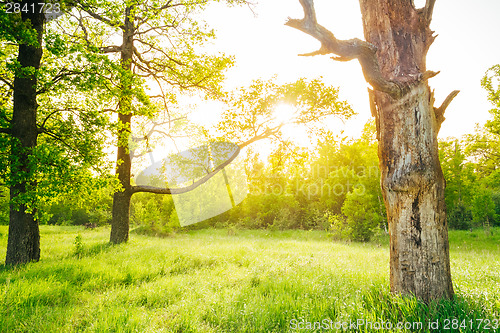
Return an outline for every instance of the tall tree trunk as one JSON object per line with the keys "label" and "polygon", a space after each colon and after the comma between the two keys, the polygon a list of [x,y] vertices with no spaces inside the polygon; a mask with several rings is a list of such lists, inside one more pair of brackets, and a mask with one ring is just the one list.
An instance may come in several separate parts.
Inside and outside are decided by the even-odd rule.
{"label": "tall tree trunk", "polygon": [[[117,160],[122,162],[117,164],[117,174],[119,182],[124,190],[115,193],[113,197],[112,216],[112,227],[110,237],[110,242],[117,244],[120,243],[127,242],[129,237],[129,214],[131,197],[132,195],[130,183],[130,177],[131,163],[130,156],[127,151],[127,147],[118,147]],[[130,126],[130,119],[128,122]]]}
{"label": "tall tree trunk", "polygon": [[[21,197],[28,191],[33,190],[32,176],[33,168],[29,158],[37,143],[37,132],[36,117],[37,113],[36,88],[37,81],[35,73],[28,75],[17,71],[14,81],[13,106],[13,115],[11,123],[11,178],[13,183],[10,188],[10,212],[8,241],[6,259],[6,264],[15,265],[40,260],[40,238],[38,222],[34,218],[33,214],[27,213],[27,205],[17,203],[18,199],[27,200]],[[36,2],[34,13],[21,11],[21,17],[23,22],[30,20],[32,28],[36,31],[38,44],[21,42],[19,48],[17,59],[22,69],[32,68],[39,69],[42,55],[41,43],[43,32],[44,13],[39,13]],[[31,1],[22,1],[21,9],[25,3],[30,8]]]}
{"label": "tall tree trunk", "polygon": [[454,90],[438,109],[434,107],[434,98],[426,81],[439,73],[426,70],[426,54],[435,37],[429,27],[432,17],[435,0],[426,0],[424,8],[416,9],[412,0],[360,0],[360,4],[366,41],[356,39],[340,40],[331,32],[317,22],[313,0],[299,0],[304,10],[304,19],[290,19],[286,24],[312,36],[321,42],[321,48],[304,56],[336,54],[332,59],[342,61],[356,59],[360,62],[365,79],[375,90],[369,90],[371,112],[376,119],[382,190],[388,218],[390,238],[390,279],[392,292],[413,295],[426,302],[433,299],[454,297],[450,271],[448,236],[444,197],[445,182],[439,162],[437,137],[446,109],[458,92]]}
{"label": "tall tree trunk", "polygon": [[416,10],[408,0],[360,0],[365,39],[377,47],[376,56],[380,65],[380,70],[384,78],[408,88],[408,93],[395,98],[383,92],[377,91],[371,92],[372,110],[376,119],[379,144],[379,160],[381,172],[381,184],[388,217],[390,237],[390,276],[391,290],[397,293],[412,294],[425,301],[438,298],[451,298],[454,292],[451,280],[447,224],[444,197],[445,183],[439,160],[437,136],[443,117],[441,110],[433,107],[434,99],[426,79],[420,74],[426,72],[426,54],[434,38],[429,28],[430,16],[424,15],[424,9]]}
{"label": "tall tree trunk", "polygon": [[121,83],[122,93],[119,104],[119,119],[118,142],[116,172],[119,181],[122,187],[122,191],[115,193],[113,198],[112,219],[112,227],[110,237],[110,242],[115,243],[120,243],[127,242],[129,237],[129,213],[131,197],[133,193],[131,187],[130,181],[131,173],[131,160],[128,143],[131,133],[132,105],[131,106],[132,67],[134,23],[130,20],[132,8],[128,6],[125,13],[125,19],[123,35],[123,42],[121,48],[121,63],[124,70],[122,74]]}

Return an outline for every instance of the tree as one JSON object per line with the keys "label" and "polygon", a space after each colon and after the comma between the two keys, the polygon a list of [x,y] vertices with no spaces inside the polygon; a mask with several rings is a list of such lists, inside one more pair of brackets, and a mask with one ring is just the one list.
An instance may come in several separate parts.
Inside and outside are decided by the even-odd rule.
{"label": "tree", "polygon": [[[37,82],[36,71],[40,66],[42,55],[42,49],[41,45],[43,32],[44,15],[37,10],[33,12],[21,12],[20,20],[13,20],[22,30],[16,34],[12,32],[11,36],[19,46],[17,59],[18,69],[15,74],[13,85],[13,110],[9,128],[4,128],[2,132],[11,135],[11,150],[10,170],[11,178],[16,180],[10,185],[10,206],[9,231],[6,264],[14,264],[38,261],[40,257],[39,232],[38,224],[34,218],[34,213],[30,212],[25,202],[16,202],[16,200],[28,191],[34,185],[32,177],[33,167],[29,157],[37,143],[37,131],[36,116],[37,112],[36,89]],[[20,6],[31,5],[31,1],[23,1]],[[35,4],[36,9],[40,7]]]}
{"label": "tree", "polygon": [[474,194],[471,206],[472,216],[476,224],[482,223],[484,227],[489,228],[490,223],[495,224],[500,218],[500,166],[500,65],[496,65],[487,70],[481,82],[481,84],[488,94],[488,99],[493,106],[490,112],[492,119],[488,120],[485,125],[481,127],[477,127],[475,133],[466,136],[466,151],[469,156],[476,173],[478,181],[474,183],[473,190]]}
{"label": "tree", "polygon": [[445,198],[447,213],[448,224],[450,228],[461,229],[468,229],[471,225],[472,216],[471,210],[475,179],[472,164],[467,162],[467,157],[463,151],[463,147],[457,139],[447,141],[443,140],[439,142],[439,150],[441,165],[446,183],[445,194]]}
{"label": "tree", "polygon": [[[0,114],[2,154],[0,160],[2,167],[0,177],[10,188],[9,234],[6,263],[15,265],[40,260],[40,239],[38,222],[49,216],[40,208],[62,197],[63,193],[72,192],[79,184],[79,189],[93,189],[94,172],[99,170],[102,158],[103,126],[108,122],[97,106],[101,104],[97,97],[79,102],[81,95],[100,96],[95,90],[95,74],[98,70],[85,61],[76,61],[82,56],[74,44],[67,43],[51,28],[47,28],[47,18],[41,7],[44,3],[25,1],[20,3],[19,11],[11,13],[0,12],[0,33],[2,47],[0,73],[0,88],[2,92]],[[54,8],[64,9],[62,3]]]}
{"label": "tree", "polygon": [[488,189],[483,186],[478,186],[475,193],[472,206],[472,214],[474,221],[478,224],[482,224],[485,232],[489,233],[491,224],[495,222],[497,218],[496,214],[495,203],[493,199],[493,195],[492,190]]}
{"label": "tree", "polygon": [[357,59],[360,63],[365,79],[374,88],[369,90],[371,111],[376,121],[379,146],[379,164],[381,171],[381,185],[388,218],[390,237],[390,282],[392,292],[413,295],[424,301],[441,298],[452,298],[454,294],[450,270],[448,234],[444,197],[445,184],[439,161],[437,136],[444,118],[444,112],[458,91],[454,91],[448,96],[440,107],[434,107],[434,98],[427,81],[438,73],[426,70],[426,54],[435,38],[430,28],[435,0],[427,0],[423,8],[416,8],[413,1],[404,0],[361,0],[360,5],[366,42],[358,39],[338,40],[332,33],[317,22],[313,0],[300,0],[305,15],[303,19],[290,19],[286,24],[316,38],[321,44],[322,48],[305,56],[334,54],[333,60],[346,61]]}
{"label": "tree", "polygon": [[500,65],[495,65],[490,68],[485,74],[481,82],[482,87],[487,91],[488,95],[488,99],[494,108],[490,110],[490,114],[494,117],[486,123],[486,127],[490,133],[500,136]]}
{"label": "tree", "polygon": [[[75,7],[80,10],[74,15],[81,25],[77,36],[83,44],[98,54],[109,54],[108,67],[113,74],[109,79],[111,85],[118,87],[112,99],[116,106],[112,111],[118,115],[116,137],[117,152],[116,173],[121,189],[114,193],[112,213],[112,226],[110,238],[111,243],[127,242],[129,235],[129,222],[130,200],[133,194],[138,192],[171,193],[170,189],[163,189],[132,185],[131,180],[132,157],[129,150],[134,124],[133,119],[139,117],[154,118],[162,111],[165,115],[164,125],[169,126],[174,122],[168,108],[177,103],[176,94],[203,91],[209,95],[216,96],[220,94],[220,83],[223,78],[223,71],[232,64],[232,60],[224,55],[213,55],[201,54],[196,50],[207,41],[214,37],[213,31],[206,28],[205,24],[199,20],[197,13],[205,8],[211,1],[189,0],[163,1],[124,1],[90,0],[74,2]],[[118,35],[121,39],[117,46],[105,43]],[[147,88],[146,79],[155,85],[155,88]],[[228,3],[245,2],[228,0]]]}
{"label": "tree", "polygon": [[[112,97],[116,107],[113,111],[118,115],[117,130],[117,154],[116,173],[121,189],[114,194],[113,203],[112,226],[110,241],[114,243],[127,242],[129,235],[130,200],[134,193],[144,192],[160,194],[178,194],[188,192],[206,181],[222,169],[226,165],[221,165],[212,172],[199,179],[191,185],[183,188],[167,188],[145,185],[134,185],[131,179],[132,157],[137,153],[129,148],[131,142],[136,143],[147,141],[151,133],[165,133],[170,137],[169,128],[175,124],[175,120],[183,117],[174,117],[171,110],[177,103],[177,95],[200,91],[210,97],[222,97],[221,85],[224,70],[232,64],[232,60],[224,55],[211,55],[201,54],[196,50],[214,36],[213,32],[205,27],[196,14],[205,8],[210,1],[187,0],[161,2],[147,1],[116,2],[112,1],[86,1],[75,3],[75,7],[80,11],[73,16],[81,23],[77,35],[83,45],[99,54],[108,54],[109,71],[115,74],[109,80],[119,88]],[[296,96],[285,96],[292,99],[301,97],[305,108],[311,103],[306,95],[309,90],[318,88],[327,93],[327,97],[336,98],[336,90],[330,92],[318,82],[307,84],[302,81],[294,86]],[[152,119],[164,113],[163,127],[154,125],[139,138],[132,135],[136,119],[147,118]],[[277,125],[263,132],[259,131],[244,139],[236,141],[241,148],[261,139],[274,135],[280,126]],[[259,110],[271,113],[273,104],[271,100],[263,98]],[[111,45],[103,43],[113,34],[121,35],[120,45]],[[229,0],[228,4],[246,3],[242,0]],[[320,104],[315,110],[325,111]],[[301,117],[306,118],[311,115],[302,113]],[[152,83],[156,86],[150,88],[146,86]],[[289,88],[280,88],[282,93]],[[310,96],[317,99],[316,94]],[[300,89],[308,90],[301,93]]]}

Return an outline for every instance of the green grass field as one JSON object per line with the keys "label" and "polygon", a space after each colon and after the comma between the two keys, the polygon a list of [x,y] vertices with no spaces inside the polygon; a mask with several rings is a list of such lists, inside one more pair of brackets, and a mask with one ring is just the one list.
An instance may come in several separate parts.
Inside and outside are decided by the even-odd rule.
{"label": "green grass field", "polygon": [[[500,318],[500,229],[487,237],[483,231],[450,231],[452,271],[457,296],[456,300],[427,306],[413,299],[392,296],[389,291],[388,238],[383,236],[367,244],[333,242],[326,233],[318,231],[250,231],[204,230],[179,233],[167,238],[157,238],[133,234],[128,245],[108,246],[109,229],[87,230],[77,227],[59,227],[41,226],[42,257],[40,262],[13,269],[0,266],[0,328],[2,332],[312,332],[328,331],[377,332],[427,331],[446,332],[494,332]],[[4,261],[7,241],[7,226],[0,226],[0,259]]]}

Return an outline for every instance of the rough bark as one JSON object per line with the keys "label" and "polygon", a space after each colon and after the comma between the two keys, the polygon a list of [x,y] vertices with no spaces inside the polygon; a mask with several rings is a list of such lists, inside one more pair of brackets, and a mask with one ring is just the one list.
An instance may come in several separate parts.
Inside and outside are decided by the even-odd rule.
{"label": "rough bark", "polygon": [[[110,236],[110,242],[117,244],[120,243],[127,242],[129,237],[129,214],[131,197],[133,193],[131,189],[130,179],[131,169],[131,160],[128,148],[123,142],[119,142],[117,152],[117,157],[116,174],[123,190],[114,193],[112,211],[112,226]],[[130,133],[131,114],[126,115],[119,113],[119,121],[122,127],[120,130],[120,137],[119,141],[123,138],[127,138]]]}
{"label": "rough bark", "polygon": [[121,63],[124,70],[121,83],[122,89],[122,95],[119,102],[119,118],[118,143],[116,169],[116,173],[122,189],[114,194],[112,212],[112,227],[110,237],[110,242],[115,243],[120,243],[127,242],[129,237],[129,214],[131,197],[133,193],[131,187],[130,181],[131,173],[131,159],[128,147],[128,141],[131,134],[131,122],[132,116],[130,91],[131,87],[130,78],[126,75],[132,72],[132,66],[134,25],[131,19],[131,7],[127,7],[125,15],[125,21],[123,29],[123,41],[121,47]]}
{"label": "rough bark", "polygon": [[312,0],[300,0],[306,16],[301,20],[289,20],[288,25],[310,34],[321,42],[321,50],[307,55],[332,53],[338,55],[334,60],[358,59],[366,79],[375,90],[369,90],[371,111],[376,120],[379,145],[379,161],[381,172],[381,184],[388,217],[390,237],[390,278],[391,290],[395,293],[413,295],[427,302],[434,299],[454,297],[450,269],[448,237],[444,198],[445,183],[439,161],[437,137],[441,124],[444,120],[444,111],[459,91],[454,91],[446,99],[441,107],[435,109],[433,95],[426,81],[438,73],[426,71],[426,54],[435,37],[429,27],[435,0],[428,0],[424,8],[416,9],[410,0],[360,0],[360,4],[366,41],[355,40],[338,41],[331,32],[317,24]]}
{"label": "rough bark", "polygon": [[376,55],[382,75],[386,78],[408,86],[409,90],[404,96],[394,99],[383,92],[375,91],[374,96],[379,145],[379,160],[381,171],[381,183],[388,216],[390,236],[390,274],[391,290],[397,293],[412,294],[426,301],[437,298],[449,298],[453,296],[450,268],[447,225],[444,198],[445,184],[439,161],[437,136],[443,118],[444,108],[440,115],[433,107],[434,100],[426,79],[426,54],[434,38],[429,26],[433,1],[429,1],[427,6],[422,10],[415,9],[410,2],[401,0],[381,0],[375,1],[361,0],[360,4],[363,20],[364,32],[366,40],[377,47]]}
{"label": "rough bark", "polygon": [[380,93],[376,93],[378,134],[379,138],[379,161],[381,172],[381,185],[388,217],[390,238],[390,276],[391,290],[396,293],[412,294],[425,301],[438,298],[451,298],[453,294],[450,270],[447,227],[444,198],[445,183],[439,162],[437,140],[438,123],[434,114],[434,108],[430,105],[431,93],[428,86],[425,82],[418,85],[402,100],[395,101]]}
{"label": "rough bark", "polygon": [[[10,188],[10,206],[9,229],[6,261],[6,265],[15,265],[40,260],[40,237],[38,224],[33,215],[27,212],[25,204],[15,204],[18,198],[34,187],[29,176],[32,172],[32,166],[29,161],[29,156],[37,143],[37,130],[36,121],[37,109],[36,76],[17,73],[14,80],[13,105],[13,114],[11,124],[11,172],[14,182]],[[38,45],[20,42],[17,60],[22,68],[39,68],[42,55],[41,43],[43,31],[44,14],[35,9],[35,13],[21,12],[21,17],[24,22],[30,19],[32,27],[37,33]],[[30,5],[29,1],[22,1],[21,8],[26,3]]]}

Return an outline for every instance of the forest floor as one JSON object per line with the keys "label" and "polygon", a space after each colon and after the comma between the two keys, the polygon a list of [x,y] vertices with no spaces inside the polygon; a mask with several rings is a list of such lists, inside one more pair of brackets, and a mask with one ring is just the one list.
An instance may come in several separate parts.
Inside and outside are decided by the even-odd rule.
{"label": "forest floor", "polygon": [[[0,265],[0,332],[7,332],[310,332],[335,332],[339,331],[362,332],[489,332],[500,331],[500,289],[500,229],[494,229],[491,236],[482,231],[450,231],[451,270],[457,296],[455,300],[426,305],[412,298],[392,296],[389,291],[389,253],[387,236],[381,235],[368,244],[333,242],[325,231],[197,230],[160,238],[132,234],[128,244],[115,246],[108,245],[109,228],[86,230],[80,227],[41,226],[41,260],[15,269]],[[0,259],[4,261],[7,241],[7,226],[0,226]]]}

